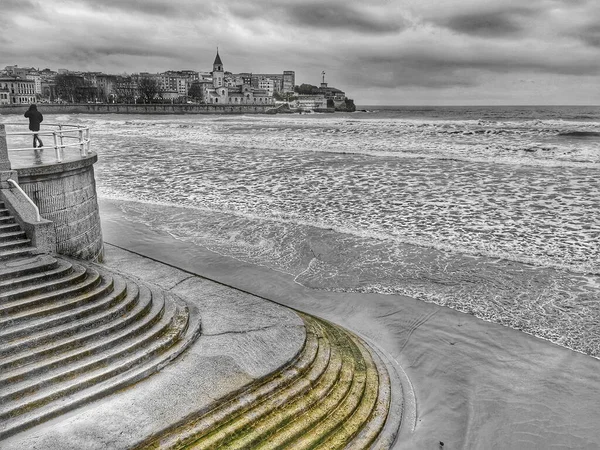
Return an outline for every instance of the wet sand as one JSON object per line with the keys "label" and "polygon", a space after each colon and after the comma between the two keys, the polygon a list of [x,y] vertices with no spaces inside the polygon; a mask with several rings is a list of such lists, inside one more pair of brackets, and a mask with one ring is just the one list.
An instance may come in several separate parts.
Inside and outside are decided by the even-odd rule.
{"label": "wet sand", "polygon": [[600,361],[515,330],[429,303],[398,295],[352,294],[313,290],[297,284],[290,275],[222,256],[199,246],[177,240],[165,233],[158,233],[144,225],[128,221],[114,200],[100,199],[100,205],[104,240],[110,243],[285,305],[331,320],[369,338],[399,362],[412,382],[416,398],[417,412],[416,428],[409,442],[398,442],[397,448],[422,448],[443,449],[536,449],[563,448],[600,449]]}

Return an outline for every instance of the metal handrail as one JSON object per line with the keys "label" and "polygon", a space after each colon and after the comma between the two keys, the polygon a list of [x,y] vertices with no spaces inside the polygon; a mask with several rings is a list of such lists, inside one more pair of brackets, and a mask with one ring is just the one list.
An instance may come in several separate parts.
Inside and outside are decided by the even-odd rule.
{"label": "metal handrail", "polygon": [[14,186],[25,198],[34,208],[36,213],[36,221],[39,222],[41,221],[41,216],[38,208],[33,201],[22,189],[16,181],[12,179],[8,179],[7,182]]}
{"label": "metal handrail", "polygon": [[[36,134],[39,136],[52,136],[57,162],[62,162],[64,149],[68,147],[78,147],[80,151],[81,156],[85,157],[89,151],[90,143],[90,131],[89,127],[79,125],[46,123],[44,127],[57,127],[59,130],[41,130],[36,132],[30,131],[10,132],[6,132],[6,136],[32,136]],[[10,151],[25,151],[36,150],[32,147],[24,147],[20,148],[10,148]],[[24,127],[24,123],[14,123],[8,122],[3,125]],[[64,140],[76,140],[76,142],[70,143],[64,143]]]}

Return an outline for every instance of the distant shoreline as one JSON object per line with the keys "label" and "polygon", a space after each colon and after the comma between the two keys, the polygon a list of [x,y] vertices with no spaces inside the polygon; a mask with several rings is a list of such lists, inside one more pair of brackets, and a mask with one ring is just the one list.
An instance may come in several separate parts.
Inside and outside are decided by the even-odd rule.
{"label": "distant shoreline", "polygon": [[[46,103],[39,105],[41,110],[46,114],[71,114],[75,113],[82,114],[270,114],[269,110],[274,110],[274,105],[225,105],[203,104],[58,104]],[[18,105],[4,105],[0,106],[0,115],[19,114],[23,112],[27,109],[28,105],[22,104]]]}

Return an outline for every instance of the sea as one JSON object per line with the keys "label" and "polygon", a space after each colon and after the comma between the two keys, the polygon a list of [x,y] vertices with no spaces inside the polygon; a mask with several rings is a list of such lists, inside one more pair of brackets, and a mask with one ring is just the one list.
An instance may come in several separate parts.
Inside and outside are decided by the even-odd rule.
{"label": "sea", "polygon": [[442,305],[520,330],[592,356],[600,357],[600,107],[563,106],[495,107],[427,107],[359,106],[355,113],[251,115],[64,115],[52,117],[53,121],[91,126],[92,148],[100,158],[95,166],[99,196],[117,200],[128,219],[223,255],[291,275],[296,282],[309,288],[332,291],[405,295]]}

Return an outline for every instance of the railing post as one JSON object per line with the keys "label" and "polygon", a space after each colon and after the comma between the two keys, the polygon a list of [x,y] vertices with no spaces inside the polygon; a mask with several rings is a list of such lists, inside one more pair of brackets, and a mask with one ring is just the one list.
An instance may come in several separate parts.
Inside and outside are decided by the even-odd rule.
{"label": "railing post", "polygon": [[4,171],[11,170],[11,164],[8,155],[8,148],[6,138],[5,125],[0,123],[0,171]]}
{"label": "railing post", "polygon": [[83,138],[83,130],[79,128],[78,133],[79,137],[80,153],[82,157],[86,156],[85,148]]}
{"label": "railing post", "polygon": [[57,135],[55,131],[53,131],[54,146],[56,155],[57,162],[62,162],[61,148],[59,147],[57,139]]}
{"label": "railing post", "polygon": [[58,124],[59,132],[60,146],[61,150],[64,149],[63,136],[62,128],[62,124]]}
{"label": "railing post", "polygon": [[87,155],[90,151],[90,129],[88,126],[86,129],[86,153]]}

